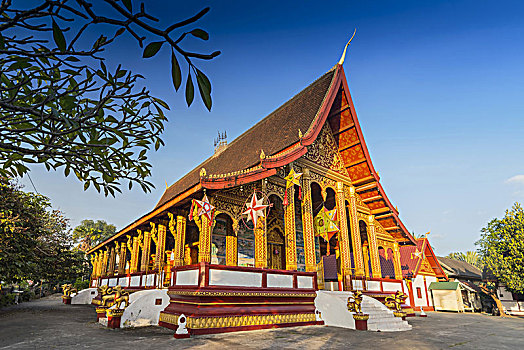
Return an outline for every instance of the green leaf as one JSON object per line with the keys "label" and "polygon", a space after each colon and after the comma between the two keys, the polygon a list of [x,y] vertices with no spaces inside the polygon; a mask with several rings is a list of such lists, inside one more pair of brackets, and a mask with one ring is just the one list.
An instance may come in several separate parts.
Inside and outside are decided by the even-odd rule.
{"label": "green leaf", "polygon": [[209,38],[209,34],[205,31],[201,29],[195,29],[191,31],[190,34],[203,40],[208,40]]}
{"label": "green leaf", "polygon": [[210,95],[211,91],[211,86],[210,82],[206,76],[199,70],[197,68],[197,82],[199,90],[202,100],[209,111],[211,110],[212,102],[211,96]]}
{"label": "green leaf", "polygon": [[172,51],[171,62],[172,79],[176,92],[179,88],[181,84],[182,79],[181,74],[181,70],[175,55],[174,51]]}
{"label": "green leaf", "polygon": [[144,50],[143,54],[143,58],[148,58],[152,57],[159,51],[162,46],[164,42],[153,42],[149,44],[148,44]]}
{"label": "green leaf", "polygon": [[66,41],[62,31],[53,18],[52,23],[53,37],[56,44],[60,51],[62,51],[62,52],[66,50]]}
{"label": "green leaf", "polygon": [[132,1],[130,0],[122,0],[122,1],[125,6],[129,11],[130,12],[132,12]]}
{"label": "green leaf", "polygon": [[186,89],[185,94],[186,100],[188,107],[191,105],[194,99],[194,87],[190,73],[188,73],[188,76],[186,84]]}
{"label": "green leaf", "polygon": [[168,104],[164,101],[158,98],[153,97],[153,100],[157,103],[159,104],[164,108],[169,110],[170,109]]}

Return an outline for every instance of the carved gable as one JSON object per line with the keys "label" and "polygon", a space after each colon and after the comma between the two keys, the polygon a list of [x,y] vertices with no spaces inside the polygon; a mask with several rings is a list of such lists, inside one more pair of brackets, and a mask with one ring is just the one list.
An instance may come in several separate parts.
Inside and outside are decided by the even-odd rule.
{"label": "carved gable", "polygon": [[334,139],[329,125],[326,122],[317,138],[309,148],[307,152],[303,157],[323,167],[334,171],[346,176],[349,176],[340,156],[337,145]]}

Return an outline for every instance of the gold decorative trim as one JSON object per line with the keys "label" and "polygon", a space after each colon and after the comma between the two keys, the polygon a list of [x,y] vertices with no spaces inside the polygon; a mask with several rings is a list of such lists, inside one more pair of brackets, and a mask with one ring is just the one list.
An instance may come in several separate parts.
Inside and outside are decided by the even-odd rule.
{"label": "gold decorative trim", "polygon": [[105,312],[108,317],[121,317],[123,315],[124,311],[124,309],[107,309]]}
{"label": "gold decorative trim", "polygon": [[254,297],[263,296],[278,297],[282,297],[307,298],[316,297],[316,293],[282,293],[260,292],[218,292],[196,291],[176,291],[172,290],[167,292],[169,296],[170,295],[180,295],[203,296],[231,296]]}
{"label": "gold decorative trim", "polygon": [[289,301],[283,302],[228,302],[230,303],[222,302],[194,302],[175,300],[170,300],[170,303],[190,304],[193,305],[314,305],[314,301],[308,302],[293,302]]}
{"label": "gold decorative trim", "polygon": [[369,318],[370,317],[369,314],[362,314],[354,313],[353,316],[354,320],[358,320],[367,321]]}
{"label": "gold decorative trim", "polygon": [[[296,323],[315,322],[316,318],[314,313],[306,313],[302,314],[282,314],[260,315],[227,316],[207,317],[187,317],[186,327],[190,329],[203,329],[216,328],[239,327],[246,326],[273,325],[291,323]],[[161,313],[158,321],[175,325],[178,325],[178,315],[176,315]]]}

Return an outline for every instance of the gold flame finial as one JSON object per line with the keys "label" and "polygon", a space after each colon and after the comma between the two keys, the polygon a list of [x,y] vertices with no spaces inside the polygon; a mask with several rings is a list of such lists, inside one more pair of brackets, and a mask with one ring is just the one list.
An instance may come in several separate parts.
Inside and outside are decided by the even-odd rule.
{"label": "gold flame finial", "polygon": [[340,65],[342,65],[344,62],[347,49],[354,37],[356,33],[356,27],[353,34],[347,43],[345,47],[342,55],[338,63]]}

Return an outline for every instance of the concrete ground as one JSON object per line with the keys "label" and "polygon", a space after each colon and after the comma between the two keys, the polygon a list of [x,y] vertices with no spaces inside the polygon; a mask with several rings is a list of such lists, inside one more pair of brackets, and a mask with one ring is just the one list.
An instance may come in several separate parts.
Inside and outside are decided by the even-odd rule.
{"label": "concrete ground", "polygon": [[142,349],[205,349],[210,348],[221,349],[277,349],[281,348],[298,349],[323,349],[370,348],[374,350],[387,349],[524,349],[524,319],[515,318],[507,319],[479,314],[432,313],[426,318],[408,318],[413,327],[412,331],[389,333],[364,332],[334,327],[317,326],[285,328],[202,336],[179,340],[173,338],[173,331],[159,327],[111,330],[103,327],[95,322],[96,317],[94,307],[87,305],[61,305],[61,296],[57,295],[0,310],[0,349],[123,349],[127,350]]}

